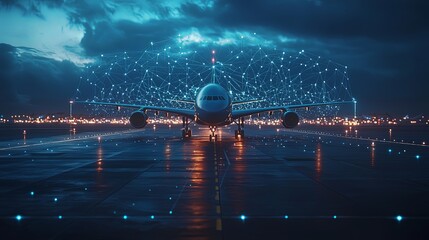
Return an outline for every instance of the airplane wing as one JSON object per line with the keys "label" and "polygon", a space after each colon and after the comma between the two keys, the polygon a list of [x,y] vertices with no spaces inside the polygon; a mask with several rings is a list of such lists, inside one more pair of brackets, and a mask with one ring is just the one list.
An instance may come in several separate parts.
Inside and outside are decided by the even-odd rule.
{"label": "airplane wing", "polygon": [[238,105],[251,103],[265,101],[263,100],[249,100],[245,101],[233,101],[232,104],[233,106]]}
{"label": "airplane wing", "polygon": [[191,100],[183,100],[169,99],[169,101],[179,102],[180,103],[195,104],[195,101]]}
{"label": "airplane wing", "polygon": [[266,112],[275,111],[286,111],[290,109],[306,108],[313,107],[329,105],[337,105],[342,104],[355,103],[352,101],[345,101],[341,102],[330,102],[322,103],[304,104],[292,105],[280,106],[261,108],[250,109],[238,110],[233,110],[232,113],[232,118],[234,119],[238,119],[238,118],[250,115],[255,114]]}
{"label": "airplane wing", "polygon": [[85,101],[75,101],[75,103],[80,103],[94,105],[111,106],[128,108],[132,108],[137,109],[141,111],[151,110],[156,111],[160,111],[175,114],[193,119],[195,114],[194,110],[190,109],[184,109],[174,108],[164,107],[148,106],[132,104],[114,103],[103,102]]}

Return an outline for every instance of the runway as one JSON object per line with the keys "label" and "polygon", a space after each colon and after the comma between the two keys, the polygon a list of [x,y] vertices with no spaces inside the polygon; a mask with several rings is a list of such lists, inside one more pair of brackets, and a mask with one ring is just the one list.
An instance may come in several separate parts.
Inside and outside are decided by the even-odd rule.
{"label": "runway", "polygon": [[221,129],[219,142],[208,142],[209,130],[193,126],[193,138],[182,140],[179,126],[151,125],[142,130],[132,130],[125,127],[112,129],[95,127],[85,132],[76,127],[76,133],[53,134],[49,136],[32,135],[29,130],[25,139],[6,140],[3,136],[0,142],[0,231],[3,239],[318,239],[428,239],[429,213],[429,152],[427,146],[350,138],[322,132],[283,129],[278,126],[265,127],[247,126],[245,138],[241,141],[234,140],[235,126]]}

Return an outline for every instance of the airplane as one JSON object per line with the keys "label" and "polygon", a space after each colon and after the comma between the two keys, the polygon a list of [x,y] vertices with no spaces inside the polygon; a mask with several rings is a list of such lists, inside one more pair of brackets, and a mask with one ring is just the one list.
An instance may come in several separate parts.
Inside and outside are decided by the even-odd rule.
{"label": "airplane", "polygon": [[239,110],[233,109],[235,105],[246,104],[262,100],[238,101],[233,101],[227,90],[217,83],[209,83],[200,89],[194,101],[184,100],[175,100],[184,103],[194,104],[194,109],[188,109],[164,107],[117,103],[86,101],[74,101],[78,103],[97,105],[112,106],[138,109],[130,115],[129,121],[134,128],[144,128],[148,122],[148,118],[147,111],[164,112],[181,116],[183,121],[182,138],[188,138],[192,136],[191,130],[188,125],[193,121],[198,124],[209,126],[211,133],[209,136],[209,141],[217,141],[217,136],[216,131],[217,127],[228,125],[235,122],[239,128],[235,132],[235,139],[242,139],[244,136],[244,117],[251,115],[267,112],[271,114],[275,111],[282,111],[281,115],[282,125],[286,128],[293,128],[297,126],[299,122],[299,116],[293,109],[306,108],[328,105],[334,105],[352,103],[354,101],[330,102],[305,104],[276,106],[261,108],[255,108]]}

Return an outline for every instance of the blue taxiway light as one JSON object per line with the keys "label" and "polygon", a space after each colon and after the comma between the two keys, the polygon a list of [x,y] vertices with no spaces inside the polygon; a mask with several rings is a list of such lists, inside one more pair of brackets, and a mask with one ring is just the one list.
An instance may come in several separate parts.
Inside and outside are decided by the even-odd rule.
{"label": "blue taxiway light", "polygon": [[22,217],[21,215],[16,215],[16,217],[15,217],[17,221],[19,221],[23,218]]}
{"label": "blue taxiway light", "polygon": [[403,220],[403,217],[401,215],[397,215],[399,216],[396,216],[396,220],[399,222]]}
{"label": "blue taxiway light", "polygon": [[54,201],[57,202],[59,200],[56,198],[54,198]]}
{"label": "blue taxiway light", "polygon": [[337,219],[337,216],[335,215],[334,214],[333,219]]}
{"label": "blue taxiway light", "polygon": [[152,214],[150,218],[153,219],[156,217],[153,215]]}
{"label": "blue taxiway light", "polygon": [[173,212],[171,211],[169,211],[170,216]]}
{"label": "blue taxiway light", "polygon": [[246,218],[246,216],[245,215],[241,215],[240,218],[240,219],[244,221]]}
{"label": "blue taxiway light", "polygon": [[128,216],[127,215],[123,215],[123,219],[126,220],[128,219]]}
{"label": "blue taxiway light", "polygon": [[60,216],[59,214],[58,219],[62,219],[63,218],[61,214]]}
{"label": "blue taxiway light", "polygon": [[388,152],[391,153],[392,151],[392,149],[388,149]]}
{"label": "blue taxiway light", "polygon": [[420,159],[420,155],[416,155],[416,159]]}
{"label": "blue taxiway light", "polygon": [[30,193],[31,196],[34,196],[34,192],[32,190]]}
{"label": "blue taxiway light", "polygon": [[289,217],[290,216],[286,215],[285,214],[284,219],[288,219]]}

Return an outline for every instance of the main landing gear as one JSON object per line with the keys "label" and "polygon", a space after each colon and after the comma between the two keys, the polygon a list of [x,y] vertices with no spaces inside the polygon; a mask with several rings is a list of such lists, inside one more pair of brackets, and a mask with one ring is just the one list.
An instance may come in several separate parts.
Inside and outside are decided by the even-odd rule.
{"label": "main landing gear", "polygon": [[217,141],[217,137],[218,137],[216,133],[216,129],[217,130],[216,126],[211,126],[209,127],[211,132],[211,133],[209,137],[209,141],[212,142],[212,141],[216,142]]}
{"label": "main landing gear", "polygon": [[238,124],[238,130],[235,130],[235,138],[238,140],[240,140],[244,138],[244,118],[239,118],[238,121],[237,126]]}
{"label": "main landing gear", "polygon": [[190,138],[192,136],[191,131],[191,129],[189,127],[190,122],[188,118],[184,117],[182,119],[183,122],[182,127],[183,127],[182,130],[182,137],[185,138]]}

